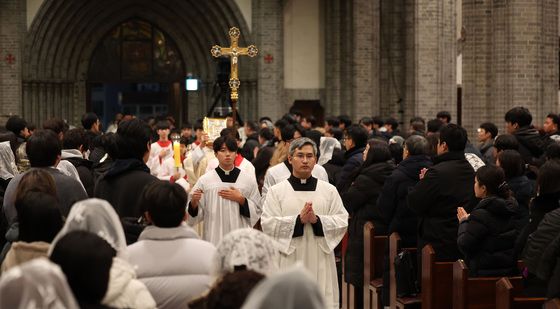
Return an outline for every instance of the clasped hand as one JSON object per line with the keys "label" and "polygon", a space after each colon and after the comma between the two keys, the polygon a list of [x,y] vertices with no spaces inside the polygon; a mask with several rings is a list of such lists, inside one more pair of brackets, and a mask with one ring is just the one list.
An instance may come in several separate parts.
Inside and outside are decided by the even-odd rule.
{"label": "clasped hand", "polygon": [[312,206],[312,202],[306,202],[306,203],[303,209],[301,210],[300,215],[300,221],[304,224],[309,223],[314,224],[316,223],[318,219],[314,211]]}
{"label": "clasped hand", "polygon": [[457,217],[460,223],[468,219],[469,215],[465,210],[463,207],[458,207],[457,210]]}
{"label": "clasped hand", "polygon": [[243,204],[245,203],[245,199],[241,193],[238,189],[234,187],[230,187],[229,189],[223,189],[218,191],[218,195],[223,198],[229,200]]}

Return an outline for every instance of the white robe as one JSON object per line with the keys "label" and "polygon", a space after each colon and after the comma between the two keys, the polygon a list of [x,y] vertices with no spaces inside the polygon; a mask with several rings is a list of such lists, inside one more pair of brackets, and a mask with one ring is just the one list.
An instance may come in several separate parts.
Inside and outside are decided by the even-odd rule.
{"label": "white robe", "polygon": [[[291,174],[291,170],[287,167],[286,162],[284,162],[271,167],[268,169],[265,175],[263,186],[261,192],[263,203],[266,198],[267,193],[270,188],[276,184],[289,178]],[[329,182],[328,175],[324,167],[316,163],[312,171],[312,176],[320,180],[324,181]]]}
{"label": "white robe", "polygon": [[[216,245],[217,245],[222,238],[231,231],[241,228],[253,227],[259,219],[262,213],[261,200],[256,180],[254,176],[235,168],[240,171],[239,175],[234,183],[226,182],[222,181],[216,170],[212,170],[200,177],[192,189],[189,195],[189,205],[192,198],[192,193],[199,189],[203,191],[202,197],[199,203],[197,216],[194,217],[189,214],[187,222],[191,227],[204,220],[202,238]],[[229,188],[234,187],[238,189],[245,198],[248,204],[250,218],[241,215],[239,203],[222,198],[217,194],[220,190]]]}
{"label": "white robe", "polygon": [[187,193],[190,191],[190,185],[187,180],[185,169],[183,167],[175,168],[175,161],[173,157],[171,157],[164,160],[161,165],[158,166],[155,173],[158,179],[166,181],[171,181],[171,176],[175,175],[178,170],[181,178],[177,179],[175,182],[185,189]]}
{"label": "white robe", "polygon": [[[245,171],[249,174],[254,175],[256,177],[254,165],[248,160],[244,158],[243,159],[238,167],[241,170]],[[206,172],[208,172],[218,167],[219,166],[219,162],[217,158],[213,158],[208,161],[207,169],[206,167]]]}
{"label": "white robe", "polygon": [[[317,283],[327,302],[327,308],[338,308],[339,303],[337,274],[335,261],[334,250],[345,234],[348,224],[348,214],[335,187],[327,182],[318,180],[315,191],[295,191],[289,180],[285,180],[270,188],[263,206],[263,214],[261,219],[262,231],[271,236],[279,242],[281,254],[279,261],[279,269],[285,269],[301,261],[310,272]],[[321,221],[324,236],[315,236],[311,224],[304,224],[303,236],[293,237],[297,218],[307,201],[312,202],[314,211]]]}
{"label": "white robe", "polygon": [[[173,158],[173,143],[170,143],[167,147],[163,147],[157,142],[151,144],[150,154],[148,161],[146,164],[150,169],[151,174],[155,176],[160,176],[157,174],[160,170],[159,166],[160,167],[165,160],[169,158]],[[159,154],[164,149],[169,149],[164,157],[160,161]]]}

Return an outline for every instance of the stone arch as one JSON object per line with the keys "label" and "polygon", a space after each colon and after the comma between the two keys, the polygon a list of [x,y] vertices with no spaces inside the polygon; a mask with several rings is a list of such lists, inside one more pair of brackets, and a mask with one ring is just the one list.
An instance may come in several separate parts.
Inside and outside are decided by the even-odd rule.
{"label": "stone arch", "polygon": [[[200,92],[189,99],[189,114],[195,117],[203,115],[211,100],[211,88],[216,78],[215,61],[208,52],[213,44],[229,44],[227,33],[230,26],[240,27],[242,34],[240,44],[246,45],[253,40],[251,33],[236,3],[232,0],[123,0],[119,1],[101,0],[96,1],[80,0],[45,0],[34,20],[25,39],[23,59],[23,116],[31,122],[38,124],[50,117],[62,117],[75,124],[79,122],[79,117],[85,112],[86,82],[90,60],[97,45],[111,29],[131,18],[139,18],[154,24],[173,39],[183,59],[184,71],[192,74],[202,80],[203,86]],[[246,91],[256,92],[256,61],[245,61],[240,63],[242,79],[248,81]],[[250,107],[256,108],[256,102],[248,102]]]}

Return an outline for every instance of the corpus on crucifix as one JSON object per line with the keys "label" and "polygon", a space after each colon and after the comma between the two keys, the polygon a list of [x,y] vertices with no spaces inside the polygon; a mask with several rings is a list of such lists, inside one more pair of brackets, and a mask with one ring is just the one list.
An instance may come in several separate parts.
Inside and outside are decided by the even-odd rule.
{"label": "corpus on crucifix", "polygon": [[212,46],[211,53],[213,57],[229,56],[231,64],[231,72],[229,82],[229,86],[231,90],[231,95],[230,97],[232,102],[233,122],[235,123],[237,117],[236,112],[236,104],[238,100],[238,90],[240,83],[238,76],[238,56],[247,55],[254,58],[258,52],[256,45],[250,45],[247,47],[238,47],[238,41],[240,34],[240,29],[233,27],[229,29],[230,43],[230,47],[222,47],[218,45]]}

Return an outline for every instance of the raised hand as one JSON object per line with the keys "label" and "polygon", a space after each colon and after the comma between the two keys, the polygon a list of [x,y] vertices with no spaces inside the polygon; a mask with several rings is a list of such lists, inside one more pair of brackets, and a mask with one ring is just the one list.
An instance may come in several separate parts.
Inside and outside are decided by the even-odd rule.
{"label": "raised hand", "polygon": [[464,209],[463,207],[458,207],[457,210],[457,217],[460,223],[468,219],[469,215]]}
{"label": "raised hand", "polygon": [[190,202],[192,207],[195,208],[197,208],[200,201],[202,197],[203,193],[204,192],[200,189],[198,189],[193,192],[191,202]]}
{"label": "raised hand", "polygon": [[426,168],[422,168],[420,171],[419,178],[420,180],[424,178],[425,174],[426,173],[428,169]]}

